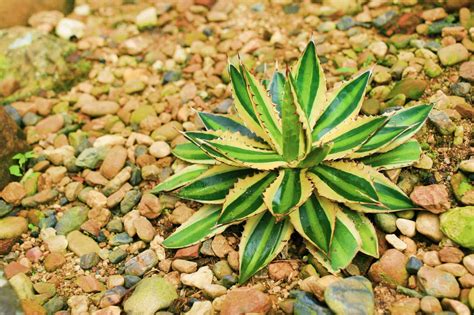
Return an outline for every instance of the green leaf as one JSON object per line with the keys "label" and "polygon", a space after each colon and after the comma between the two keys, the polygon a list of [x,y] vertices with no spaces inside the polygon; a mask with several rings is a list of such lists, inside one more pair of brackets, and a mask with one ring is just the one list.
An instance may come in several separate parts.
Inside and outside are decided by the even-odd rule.
{"label": "green leaf", "polygon": [[246,169],[223,165],[218,165],[210,168],[189,184],[178,191],[177,195],[182,198],[192,200],[198,201],[202,203],[222,203],[230,190],[238,179],[249,175],[254,172],[252,169]]}
{"label": "green leaf", "polygon": [[391,212],[396,211],[409,210],[418,209],[398,186],[390,181],[390,180],[376,170],[369,167],[364,167],[369,173],[374,183],[374,187],[379,198],[380,203],[379,205],[371,204],[362,204],[346,203],[347,206],[357,211],[369,213]]}
{"label": "green leaf", "polygon": [[379,256],[378,244],[378,240],[375,229],[370,220],[363,214],[356,211],[352,211],[343,206],[344,214],[349,217],[352,221],[361,239],[361,246],[360,251],[368,255],[378,258]]}
{"label": "green leaf", "polygon": [[196,212],[172,234],[168,238],[163,241],[162,245],[167,248],[180,248],[190,246],[195,244],[215,235],[223,232],[228,226],[217,226],[216,224],[220,213],[221,207],[220,205],[205,205]]}
{"label": "green leaf", "polygon": [[343,162],[324,162],[308,170],[308,176],[314,183],[319,194],[327,198],[340,202],[350,202],[361,203],[378,204],[378,197],[373,185],[372,181],[367,171],[362,164]]}
{"label": "green leaf", "polygon": [[332,143],[326,143],[319,147],[317,147],[313,148],[311,152],[306,156],[306,158],[299,163],[298,167],[303,168],[309,168],[315,166],[319,164],[326,158],[330,151],[333,145]]}
{"label": "green leaf", "polygon": [[387,123],[381,128],[361,147],[354,153],[348,156],[351,158],[359,158],[367,156],[377,152],[386,152],[396,147],[405,142],[419,130],[426,120],[432,108],[432,105],[418,105],[398,111],[391,115]]}
{"label": "green leaf", "polygon": [[298,233],[308,241],[326,254],[328,253],[335,226],[336,214],[339,210],[339,208],[337,204],[323,197],[313,194],[298,210],[291,213],[290,216],[290,221]]}
{"label": "green leaf", "polygon": [[246,127],[235,117],[228,115],[220,115],[201,112],[197,112],[202,121],[206,129],[214,131],[228,131],[240,134],[249,138],[259,141],[264,141],[254,134],[251,130]]}
{"label": "green leaf", "polygon": [[270,170],[279,167],[285,166],[287,164],[279,154],[271,150],[261,149],[253,147],[242,142],[238,142],[232,139],[217,139],[210,141],[203,141],[208,147],[222,155],[223,157],[232,161],[236,164],[244,167],[248,167],[261,170]]}
{"label": "green leaf", "polygon": [[346,213],[339,211],[336,216],[336,221],[334,234],[329,253],[330,263],[333,270],[337,270],[345,268],[350,264],[361,247],[362,241],[360,236],[353,221],[348,217]]}
{"label": "green leaf", "polygon": [[207,143],[208,140],[218,139],[222,132],[213,132],[207,131],[209,132],[187,132],[183,135],[193,143],[207,155],[218,161],[228,165],[237,166],[241,166],[241,164],[235,162],[229,159]]}
{"label": "green leaf", "polygon": [[367,85],[372,72],[370,70],[363,73],[357,77],[345,84],[338,90],[334,92],[334,96],[330,99],[328,106],[317,121],[312,134],[313,143],[319,142],[323,136],[347,120],[356,116],[361,108]]}
{"label": "green leaf", "polygon": [[241,284],[245,282],[258,271],[263,268],[274,259],[287,243],[293,230],[292,226],[287,218],[277,222],[270,212],[268,211],[250,218],[245,225],[241,240],[239,252],[240,262],[240,270],[239,283]]}
{"label": "green leaf", "polygon": [[268,208],[274,216],[279,217],[287,215],[301,205],[309,198],[313,191],[311,181],[306,176],[306,170],[298,169],[291,169],[287,168],[285,169],[281,169],[277,178],[268,188],[263,195],[263,200]]}
{"label": "green leaf", "polygon": [[407,142],[390,151],[383,153],[377,154],[361,159],[360,162],[378,169],[382,169],[387,170],[396,168],[400,168],[411,165],[419,160],[421,153],[421,148],[419,144],[416,140],[411,140]]}
{"label": "green leaf", "polygon": [[225,224],[237,221],[239,221],[266,210],[262,195],[269,185],[274,181],[277,176],[277,172],[266,172],[264,171],[240,180],[239,180],[229,192],[225,199],[223,206],[222,213],[218,221],[219,224]]}
{"label": "green leaf", "polygon": [[209,169],[209,166],[203,165],[192,165],[187,167],[186,167],[177,173],[171,176],[161,183],[156,186],[149,192],[156,194],[163,191],[169,191],[174,190],[187,184],[193,181],[199,176]]}
{"label": "green leaf", "polygon": [[281,108],[283,101],[285,93],[285,77],[283,73],[276,71],[275,72],[270,83],[270,87],[269,91],[273,104],[275,104],[275,108],[279,114],[279,115],[281,119]]}
{"label": "green leaf", "polygon": [[360,117],[353,121],[345,123],[334,129],[334,132],[327,133],[323,138],[323,142],[332,142],[333,146],[325,160],[339,159],[353,152],[363,145],[370,137],[373,134],[387,121],[387,117],[383,116],[379,116],[377,117]]}
{"label": "green leaf", "polygon": [[200,147],[190,141],[189,143],[184,143],[176,145],[172,152],[176,157],[180,159],[190,163],[201,164],[215,164],[218,162],[204,152]]}
{"label": "green leaf", "polygon": [[22,176],[22,170],[21,170],[19,165],[13,165],[9,167],[9,172],[10,174],[15,176],[20,177]]}
{"label": "green leaf", "polygon": [[294,94],[291,87],[291,79],[286,81],[284,88],[284,95],[281,106],[282,127],[283,147],[283,156],[285,160],[289,162],[297,160],[301,158],[306,154],[307,146],[304,129],[303,125],[299,118],[299,106],[295,100]]}
{"label": "green leaf", "polygon": [[239,117],[244,123],[248,128],[254,132],[260,137],[268,141],[270,140],[260,125],[259,119],[257,117],[254,106],[247,88],[247,85],[244,77],[235,66],[231,64],[229,67],[229,72],[233,89],[234,103],[237,112]]}
{"label": "green leaf", "polygon": [[315,43],[310,40],[302,56],[299,60],[294,72],[295,80],[295,87],[299,102],[309,122],[310,127],[313,127],[317,119],[324,109],[323,104],[326,104],[326,82],[324,74],[320,65],[316,51]]}
{"label": "green leaf", "polygon": [[282,153],[282,128],[278,113],[272,103],[272,102],[265,89],[257,79],[253,75],[249,73],[247,69],[242,65],[241,67],[243,75],[247,84],[249,93],[255,109],[261,127],[266,133],[270,140],[269,144],[280,154]]}

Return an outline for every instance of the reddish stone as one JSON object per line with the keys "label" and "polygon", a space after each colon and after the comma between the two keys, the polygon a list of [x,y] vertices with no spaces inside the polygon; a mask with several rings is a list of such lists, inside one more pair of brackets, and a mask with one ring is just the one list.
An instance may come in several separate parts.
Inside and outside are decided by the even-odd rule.
{"label": "reddish stone", "polygon": [[39,247],[33,247],[26,252],[25,256],[33,263],[38,262],[43,254]]}
{"label": "reddish stone", "polygon": [[81,227],[82,230],[87,232],[92,235],[97,236],[99,235],[100,231],[100,225],[97,221],[93,220],[88,220],[82,224]]}
{"label": "reddish stone", "polygon": [[64,262],[66,262],[65,256],[59,253],[51,253],[45,258],[44,262],[44,266],[46,271],[51,272],[56,270],[66,263]]}
{"label": "reddish stone", "polygon": [[105,286],[95,278],[93,276],[89,275],[84,275],[86,276],[80,276],[76,279],[76,283],[83,291],[87,293],[94,292],[99,292],[105,290]]}
{"label": "reddish stone", "polygon": [[433,213],[438,214],[444,212],[449,209],[451,205],[448,192],[446,186],[439,184],[432,184],[434,185],[422,186],[416,186],[413,191],[410,195],[411,200],[416,204]]}
{"label": "reddish stone", "polygon": [[30,272],[30,268],[23,265],[15,261],[10,263],[6,266],[5,266],[4,270],[6,278],[9,279],[13,277],[15,275],[19,273],[24,273],[26,274]]}
{"label": "reddish stone", "polygon": [[201,243],[200,243],[184,248],[178,250],[175,255],[174,258],[189,259],[193,259],[198,258],[199,254],[199,251]]}
{"label": "reddish stone", "polygon": [[270,264],[268,268],[270,278],[275,281],[283,280],[287,280],[288,281],[298,275],[297,268],[298,267],[296,263],[286,262],[276,262],[271,264]]}
{"label": "reddish stone", "polygon": [[252,288],[239,288],[229,292],[226,296],[221,309],[221,315],[230,315],[251,313],[255,313],[264,314],[270,311],[272,305],[271,300],[268,295],[262,292]]}
{"label": "reddish stone", "polygon": [[0,255],[5,255],[9,253],[16,242],[17,242],[18,238],[12,238],[8,239],[0,239]]}
{"label": "reddish stone", "polygon": [[43,306],[42,306],[37,302],[33,300],[22,300],[21,302],[21,306],[25,315],[46,315],[47,313]]}
{"label": "reddish stone", "polygon": [[200,5],[204,6],[208,8],[211,8],[216,2],[216,0],[194,0],[194,4],[196,5]]}

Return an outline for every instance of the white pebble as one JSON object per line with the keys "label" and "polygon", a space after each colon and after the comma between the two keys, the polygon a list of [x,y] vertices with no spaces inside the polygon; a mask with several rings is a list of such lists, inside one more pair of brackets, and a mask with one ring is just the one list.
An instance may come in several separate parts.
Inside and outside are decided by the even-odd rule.
{"label": "white pebble", "polygon": [[385,238],[389,244],[390,244],[396,249],[402,251],[406,249],[407,248],[407,244],[400,239],[394,234],[387,234],[385,237]]}
{"label": "white pebble", "polygon": [[400,218],[399,217],[396,221],[396,225],[398,229],[402,234],[407,236],[410,237],[414,237],[416,233],[416,224],[414,221],[406,219]]}
{"label": "white pebble", "polygon": [[166,142],[162,141],[157,141],[152,144],[149,149],[150,154],[157,158],[162,158],[167,156],[171,153],[171,149],[169,145]]}

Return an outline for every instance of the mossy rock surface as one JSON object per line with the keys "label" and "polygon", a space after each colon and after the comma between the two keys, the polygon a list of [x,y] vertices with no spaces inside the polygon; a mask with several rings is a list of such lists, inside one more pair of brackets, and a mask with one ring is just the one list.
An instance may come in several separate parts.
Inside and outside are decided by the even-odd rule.
{"label": "mossy rock surface", "polygon": [[34,29],[23,27],[14,27],[9,29],[0,30],[0,104],[10,103],[49,90],[59,91],[67,89],[87,75],[91,67],[90,62],[84,59],[78,52],[74,44],[49,34],[44,34]]}

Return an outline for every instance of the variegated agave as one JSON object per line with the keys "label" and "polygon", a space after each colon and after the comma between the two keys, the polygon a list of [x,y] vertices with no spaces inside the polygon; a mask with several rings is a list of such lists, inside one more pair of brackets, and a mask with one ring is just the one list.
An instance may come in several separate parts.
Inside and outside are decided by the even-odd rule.
{"label": "variegated agave", "polygon": [[267,90],[243,65],[229,67],[237,115],[219,115],[200,112],[199,115],[207,131],[185,132],[185,137],[191,142],[177,145],[173,152],[176,157],[194,164],[183,169],[153,189],[153,193],[173,191],[182,198],[206,204],[162,243],[166,248],[180,248],[189,246],[224,231],[228,226],[246,221],[240,245],[240,283],[244,282],[276,257],[288,241],[294,229],[305,239],[308,249],[331,272],[347,267],[358,251],[377,257],[378,247],[375,229],[364,213],[392,212],[416,208],[408,197],[393,183],[378,171],[407,166],[418,160],[421,150],[417,142],[410,139],[423,125],[432,107],[428,105],[415,106],[380,116],[358,116],[371,73],[367,71],[348,82],[327,97],[325,79],[316,53],[315,44],[310,42],[293,71],[285,74],[276,71]]}

